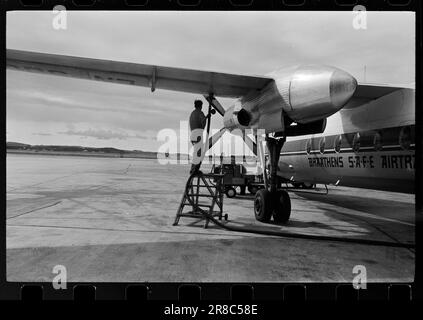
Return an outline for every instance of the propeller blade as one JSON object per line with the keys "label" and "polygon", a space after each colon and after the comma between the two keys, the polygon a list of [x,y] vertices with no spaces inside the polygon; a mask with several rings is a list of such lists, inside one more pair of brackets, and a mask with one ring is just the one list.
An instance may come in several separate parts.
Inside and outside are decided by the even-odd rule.
{"label": "propeller blade", "polygon": [[244,142],[253,153],[256,157],[257,155],[257,144],[249,137],[245,134],[245,130],[242,137]]}
{"label": "propeller blade", "polygon": [[212,148],[217,141],[221,138],[226,131],[227,130],[226,128],[222,128],[216,133],[208,139],[208,145],[206,149],[206,151]]}
{"label": "propeller blade", "polygon": [[224,116],[225,112],[225,109],[223,107],[215,97],[213,95],[212,97],[204,95],[205,99],[209,102],[220,115]]}

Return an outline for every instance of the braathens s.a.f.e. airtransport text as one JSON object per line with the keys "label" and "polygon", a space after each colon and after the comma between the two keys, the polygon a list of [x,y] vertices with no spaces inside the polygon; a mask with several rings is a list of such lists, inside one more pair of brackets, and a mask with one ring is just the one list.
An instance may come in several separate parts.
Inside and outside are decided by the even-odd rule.
{"label": "braathens s.a.f.e. airtransport text", "polygon": [[[22,71],[148,87],[153,91],[157,88],[204,95],[215,110],[224,117],[224,127],[216,134],[210,138],[209,147],[227,131],[253,129],[264,129],[270,167],[269,172],[263,171],[266,188],[257,191],[254,202],[255,219],[265,222],[272,218],[278,222],[287,222],[290,216],[291,208],[288,192],[278,188],[280,178],[298,185],[307,186],[318,183],[331,184],[374,189],[414,193],[415,142],[415,89],[411,86],[402,86],[358,83],[352,75],[335,67],[314,65],[291,67],[277,70],[265,76],[250,76],[103,60],[23,51],[7,49],[7,68]],[[256,143],[244,133],[244,140],[260,158],[264,165],[265,158],[262,143]],[[216,97],[238,98],[234,105],[225,110]]]}

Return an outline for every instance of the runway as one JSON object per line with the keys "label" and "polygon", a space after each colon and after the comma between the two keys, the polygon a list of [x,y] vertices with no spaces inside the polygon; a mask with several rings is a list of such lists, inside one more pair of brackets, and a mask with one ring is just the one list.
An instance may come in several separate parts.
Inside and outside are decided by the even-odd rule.
{"label": "runway", "polygon": [[[203,223],[182,217],[178,226],[172,225],[189,171],[189,165],[159,165],[155,160],[27,155],[15,155],[7,154],[7,281],[51,281],[55,275],[52,271],[55,265],[66,266],[68,281],[87,282],[117,281],[130,282],[318,282],[351,282],[355,276],[352,271],[355,265],[366,266],[368,282],[405,282],[414,281],[414,250],[337,242],[283,238],[225,231],[211,224],[208,229],[203,229]],[[227,224],[296,233],[414,243],[414,195],[331,186],[328,195],[289,191],[292,204],[291,220],[287,225],[261,224],[254,219],[252,195],[224,199],[224,212],[230,216]]]}

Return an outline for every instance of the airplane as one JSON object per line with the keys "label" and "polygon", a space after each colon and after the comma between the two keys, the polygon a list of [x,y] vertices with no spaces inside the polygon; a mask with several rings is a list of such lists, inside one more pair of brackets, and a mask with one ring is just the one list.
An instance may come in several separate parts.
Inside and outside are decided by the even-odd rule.
{"label": "airplane", "polygon": [[[285,144],[281,154],[278,175],[286,181],[290,181],[296,186],[311,186],[316,183],[340,185],[395,192],[414,193],[415,145],[415,89],[402,87],[368,85],[365,93],[364,88],[357,88],[363,92],[356,92],[354,96],[361,96],[363,100],[353,99],[349,102],[338,112],[328,118],[325,130],[321,133],[291,138]],[[383,88],[379,94],[371,93],[379,89]]]}
{"label": "airplane", "polygon": [[[270,170],[262,170],[265,188],[258,190],[254,199],[254,214],[258,221],[267,222],[272,219],[276,222],[285,223],[289,220],[291,212],[290,196],[286,190],[279,188],[281,178],[294,184],[303,185],[319,183],[404,192],[413,192],[414,181],[415,119],[414,113],[415,99],[414,88],[406,86],[360,83],[350,74],[333,66],[319,65],[296,66],[278,69],[264,76],[252,76],[104,60],[7,49],[6,58],[7,68],[13,70],[147,87],[153,92],[157,89],[178,91],[203,95],[213,109],[223,116],[223,128],[207,140],[209,149],[226,132],[232,132],[236,129],[243,130],[264,131]],[[243,140],[259,158],[261,163],[265,165],[265,149],[260,135],[256,134],[254,142],[247,134],[242,134]],[[237,98],[236,102],[225,110],[216,97]]]}

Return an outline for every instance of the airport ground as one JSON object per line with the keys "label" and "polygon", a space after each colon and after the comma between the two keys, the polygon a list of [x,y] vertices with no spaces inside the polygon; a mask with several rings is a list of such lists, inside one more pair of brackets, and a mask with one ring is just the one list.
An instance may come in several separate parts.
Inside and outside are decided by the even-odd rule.
{"label": "airport ground", "polygon": [[[68,281],[181,282],[305,282],[309,281],[350,282],[354,276],[352,269],[357,265],[366,266],[368,282],[408,282],[414,279],[414,251],[409,249],[326,241],[285,238],[227,231],[211,224],[208,229],[203,229],[203,222],[182,217],[178,226],[172,225],[189,171],[189,165],[159,165],[156,160],[25,155],[7,154],[7,281],[51,281],[55,275],[52,271],[55,265],[66,266]],[[292,203],[291,219],[287,225],[261,224],[254,219],[252,195],[224,199],[224,211],[230,216],[227,224],[296,233],[414,243],[414,195],[330,186],[328,195],[317,193],[289,191]]]}

